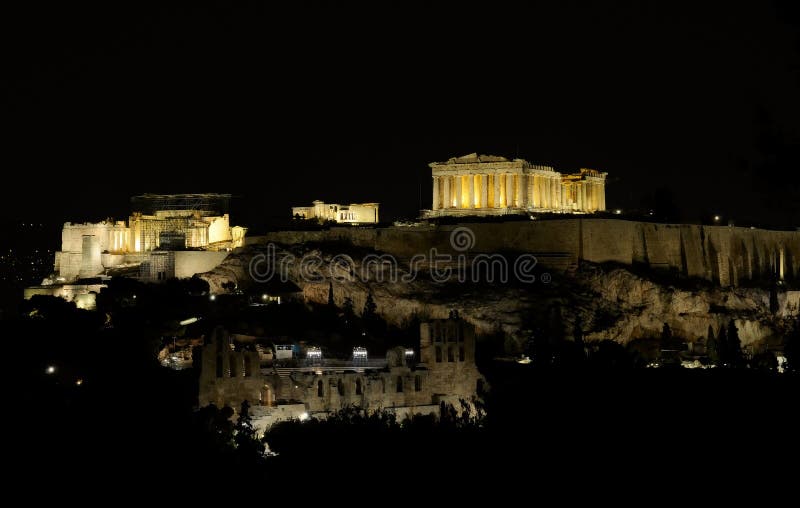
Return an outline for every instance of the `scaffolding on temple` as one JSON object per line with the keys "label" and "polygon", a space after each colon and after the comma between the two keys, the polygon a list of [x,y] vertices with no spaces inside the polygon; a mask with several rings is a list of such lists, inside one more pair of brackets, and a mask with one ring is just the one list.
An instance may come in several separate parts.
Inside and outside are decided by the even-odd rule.
{"label": "scaffolding on temple", "polygon": [[208,224],[201,218],[228,213],[231,194],[146,194],[131,197],[134,212],[131,218],[131,223],[137,251],[149,251],[157,249],[178,250],[189,248],[205,247],[208,243]]}
{"label": "scaffolding on temple", "polygon": [[203,215],[224,214],[229,212],[231,194],[205,193],[201,194],[144,194],[132,197],[131,201],[134,211],[152,215],[157,211],[178,210],[189,210],[199,212]]}

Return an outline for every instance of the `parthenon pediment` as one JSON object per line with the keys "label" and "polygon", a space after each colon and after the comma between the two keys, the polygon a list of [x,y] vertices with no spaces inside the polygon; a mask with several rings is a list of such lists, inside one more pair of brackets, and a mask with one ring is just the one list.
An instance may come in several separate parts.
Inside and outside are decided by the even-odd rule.
{"label": "parthenon pediment", "polygon": [[447,160],[446,164],[461,164],[483,162],[510,162],[507,158],[501,156],[489,155],[479,155],[476,153],[472,153],[459,157],[454,157]]}

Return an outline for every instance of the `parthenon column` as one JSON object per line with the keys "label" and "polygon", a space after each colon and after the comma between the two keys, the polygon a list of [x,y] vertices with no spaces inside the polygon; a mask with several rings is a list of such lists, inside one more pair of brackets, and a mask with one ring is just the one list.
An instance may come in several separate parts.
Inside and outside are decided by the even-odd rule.
{"label": "parthenon column", "polygon": [[458,174],[454,176],[455,184],[455,208],[462,208],[462,175]]}
{"label": "parthenon column", "polygon": [[499,173],[493,173],[493,190],[494,188],[493,194],[494,198],[493,200],[493,204],[495,208],[499,208],[501,205],[501,181]]}
{"label": "parthenon column", "polygon": [[551,179],[552,183],[552,204],[551,208],[555,209],[559,209],[560,199],[560,179],[558,178]]}
{"label": "parthenon column", "polygon": [[505,196],[505,201],[504,206],[508,207],[512,207],[515,205],[514,192],[514,175],[508,172],[505,176],[506,183]]}
{"label": "parthenon column", "polygon": [[444,181],[443,198],[443,203],[442,208],[450,208],[451,204],[451,190],[450,181],[451,179],[449,175],[443,177]]}
{"label": "parthenon column", "polygon": [[524,198],[524,194],[523,190],[525,186],[525,174],[512,175],[515,185],[515,197],[514,202],[515,206],[520,207],[525,207]]}
{"label": "parthenon column", "polygon": [[601,212],[606,210],[605,195],[605,182],[602,182],[599,187],[601,188],[599,189],[600,195],[600,208]]}
{"label": "parthenon column", "polygon": [[543,203],[544,207],[549,209],[552,208],[552,180],[549,176],[544,178],[544,182]]}
{"label": "parthenon column", "polygon": [[488,174],[480,174],[480,185],[481,189],[480,200],[480,208],[488,208]]}
{"label": "parthenon column", "polygon": [[432,206],[432,210],[436,210],[441,207],[440,198],[440,177],[434,175],[433,180],[433,185]]}
{"label": "parthenon column", "polygon": [[587,194],[587,187],[585,182],[584,181],[580,188],[581,193],[582,211],[587,211],[588,209]]}
{"label": "parthenon column", "polygon": [[468,181],[468,208],[475,208],[475,198],[474,181],[475,179],[473,174],[469,174],[467,179]]}

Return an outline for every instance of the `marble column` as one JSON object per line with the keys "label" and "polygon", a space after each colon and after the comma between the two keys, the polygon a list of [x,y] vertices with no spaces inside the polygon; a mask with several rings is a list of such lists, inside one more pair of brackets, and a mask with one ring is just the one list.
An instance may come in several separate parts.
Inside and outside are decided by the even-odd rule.
{"label": "marble column", "polygon": [[441,207],[440,198],[440,177],[434,175],[433,180],[432,207],[432,210],[436,210]]}
{"label": "marble column", "polygon": [[451,204],[451,191],[450,180],[451,180],[450,176],[443,176],[444,183],[443,188],[443,201],[442,208],[450,208]]}
{"label": "marble column", "polygon": [[468,208],[475,208],[475,195],[474,182],[475,178],[473,174],[469,174],[467,178],[468,182]]}
{"label": "marble column", "polygon": [[553,204],[551,208],[556,209],[560,208],[560,197],[561,185],[560,178],[556,177],[552,179],[553,197]]}
{"label": "marble column", "polygon": [[587,194],[587,186],[585,181],[584,181],[580,188],[581,194],[582,209],[583,211],[587,211],[588,209]]}
{"label": "marble column", "polygon": [[480,195],[480,208],[488,208],[488,174],[481,174],[480,177],[481,194]]}
{"label": "marble column", "polygon": [[494,195],[493,204],[495,208],[501,207],[501,174],[497,173],[494,173],[493,178],[493,183]]}
{"label": "marble column", "polygon": [[505,196],[505,201],[504,206],[509,207],[515,206],[514,189],[514,174],[508,173],[505,176],[506,183]]}
{"label": "marble column", "polygon": [[599,188],[600,196],[600,208],[601,212],[606,210],[605,195],[605,190],[604,188],[605,182],[600,183],[600,190]]}
{"label": "marble column", "polygon": [[552,208],[552,180],[549,176],[545,178],[544,201],[545,208],[550,209]]}
{"label": "marble column", "polygon": [[462,182],[463,180],[462,175],[458,174],[454,176],[455,184],[455,208],[462,208]]}
{"label": "marble column", "polygon": [[539,175],[534,174],[531,176],[532,182],[531,186],[532,190],[531,198],[534,208],[541,208],[541,198],[540,179]]}
{"label": "marble column", "polygon": [[524,196],[523,190],[525,185],[525,174],[516,174],[518,175],[513,175],[515,196],[514,201],[515,206],[520,207],[525,207]]}

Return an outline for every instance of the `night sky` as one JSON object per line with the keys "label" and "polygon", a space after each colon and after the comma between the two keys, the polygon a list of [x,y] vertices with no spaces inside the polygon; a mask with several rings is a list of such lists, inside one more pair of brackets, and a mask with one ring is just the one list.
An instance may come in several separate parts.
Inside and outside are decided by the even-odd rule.
{"label": "night sky", "polygon": [[588,166],[609,172],[607,205],[629,209],[672,199],[684,220],[695,221],[717,212],[741,222],[800,226],[800,10],[788,1],[700,7],[694,3],[600,2],[592,8],[570,2],[530,9],[411,9],[401,5],[366,11],[308,4],[294,8],[223,4],[208,8],[131,5],[107,7],[1,7],[2,71],[3,173],[19,175],[19,187],[6,184],[1,213],[10,218],[60,221],[124,217],[129,210],[129,195],[146,192],[230,192],[236,195],[234,222],[250,224],[289,215],[289,207],[321,199],[334,202],[381,201],[384,218],[409,217],[430,206],[430,162],[472,152],[522,157],[566,172]]}

